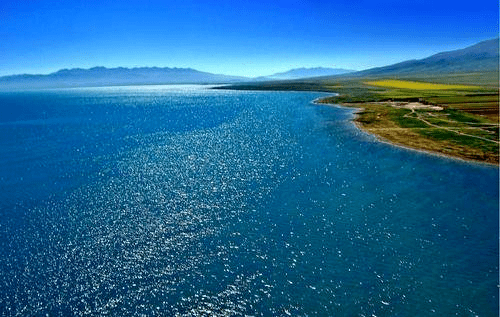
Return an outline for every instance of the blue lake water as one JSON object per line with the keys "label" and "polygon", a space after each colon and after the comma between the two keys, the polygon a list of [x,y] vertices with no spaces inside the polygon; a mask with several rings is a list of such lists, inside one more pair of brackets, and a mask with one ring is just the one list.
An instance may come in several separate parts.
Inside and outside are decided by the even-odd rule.
{"label": "blue lake water", "polygon": [[34,92],[0,93],[0,316],[136,315],[157,316],[498,316],[499,174],[496,167],[443,158],[387,145],[360,131],[352,123],[353,110],[311,104],[321,93],[220,91],[194,86],[154,86],[75,89]]}

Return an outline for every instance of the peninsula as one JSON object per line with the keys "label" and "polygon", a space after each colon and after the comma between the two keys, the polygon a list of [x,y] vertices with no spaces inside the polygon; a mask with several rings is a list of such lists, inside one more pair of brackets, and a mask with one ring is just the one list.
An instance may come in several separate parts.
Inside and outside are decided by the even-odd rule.
{"label": "peninsula", "polygon": [[288,81],[242,84],[230,86],[231,89],[257,90],[287,90],[332,92],[337,95],[318,100],[320,104],[338,104],[359,109],[355,120],[358,127],[375,135],[382,140],[398,145],[448,156],[499,165],[499,39],[493,39],[460,50],[440,53],[421,60],[409,61],[393,65],[343,75]]}

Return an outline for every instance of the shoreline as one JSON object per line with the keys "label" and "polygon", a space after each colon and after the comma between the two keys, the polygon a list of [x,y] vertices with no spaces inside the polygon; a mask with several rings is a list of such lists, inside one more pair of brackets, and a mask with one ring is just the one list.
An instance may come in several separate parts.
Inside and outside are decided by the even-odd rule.
{"label": "shoreline", "polygon": [[498,164],[480,160],[476,160],[471,158],[450,155],[436,151],[434,151],[416,147],[412,147],[411,145],[404,144],[393,141],[365,128],[361,122],[357,121],[359,117],[359,113],[365,109],[360,104],[356,104],[356,106],[347,105],[343,103],[332,104],[330,103],[321,103],[317,101],[324,99],[320,97],[312,101],[316,105],[322,105],[332,107],[338,107],[354,109],[354,117],[350,121],[354,124],[356,128],[363,132],[373,136],[379,142],[392,146],[412,151],[416,151],[422,153],[439,157],[457,160],[462,162],[472,164],[470,163],[485,165],[490,167],[494,167],[499,168]]}

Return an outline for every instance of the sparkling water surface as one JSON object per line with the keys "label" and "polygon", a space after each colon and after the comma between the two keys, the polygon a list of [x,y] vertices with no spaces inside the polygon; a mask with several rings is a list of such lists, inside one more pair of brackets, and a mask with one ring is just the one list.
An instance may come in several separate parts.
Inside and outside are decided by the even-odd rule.
{"label": "sparkling water surface", "polygon": [[498,168],[434,156],[383,144],[352,125],[353,109],[314,105],[312,101],[323,93],[223,91],[196,86],[149,86],[96,88],[0,93],[0,316],[138,316],[498,316]]}

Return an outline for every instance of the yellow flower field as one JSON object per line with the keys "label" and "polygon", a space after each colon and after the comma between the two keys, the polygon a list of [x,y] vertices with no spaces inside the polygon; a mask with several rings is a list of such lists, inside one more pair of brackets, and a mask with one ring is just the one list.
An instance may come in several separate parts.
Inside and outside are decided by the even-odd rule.
{"label": "yellow flower field", "polygon": [[413,81],[393,80],[380,80],[376,81],[365,82],[365,84],[373,86],[377,86],[395,88],[417,90],[439,90],[460,89],[469,89],[478,88],[473,86],[459,85],[436,84],[432,83],[418,82]]}

